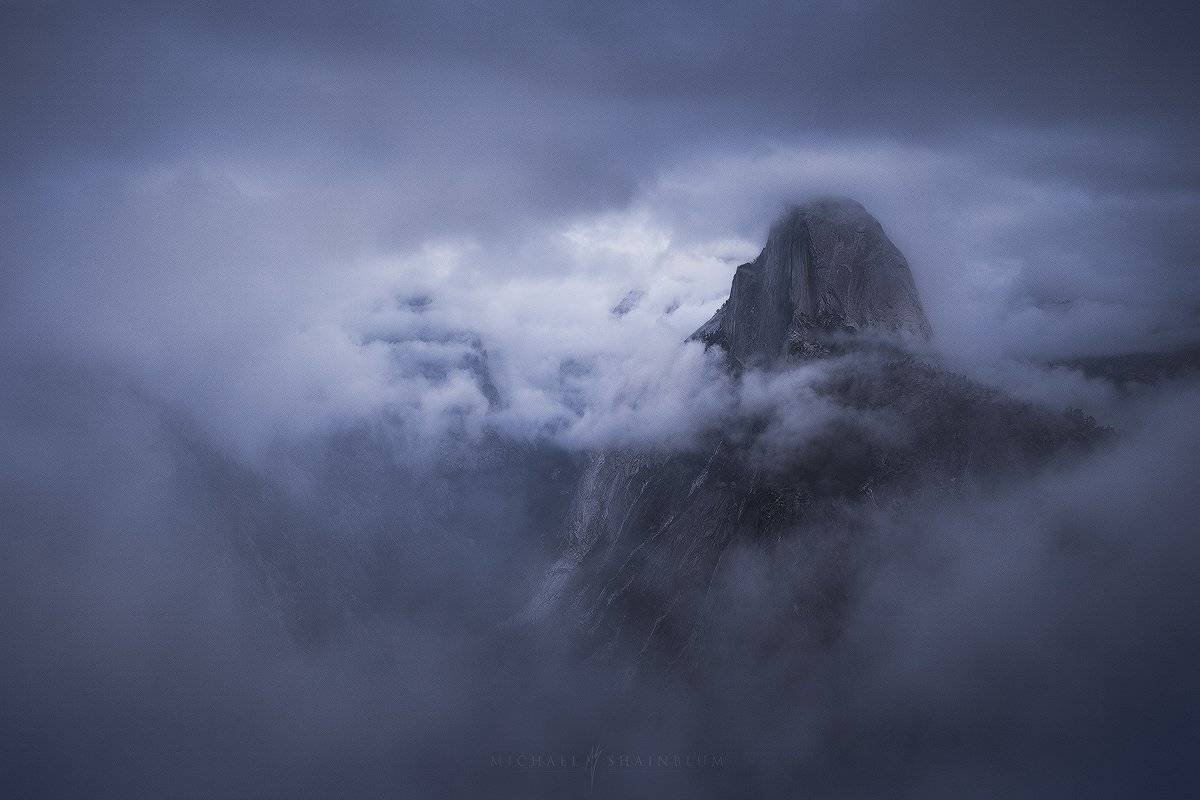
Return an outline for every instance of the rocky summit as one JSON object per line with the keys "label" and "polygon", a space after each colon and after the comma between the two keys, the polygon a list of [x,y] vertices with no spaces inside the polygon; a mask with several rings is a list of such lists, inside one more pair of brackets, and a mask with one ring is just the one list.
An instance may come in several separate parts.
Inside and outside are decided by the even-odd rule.
{"label": "rocky summit", "polygon": [[[634,676],[655,666],[665,669],[694,668],[713,673],[715,648],[726,657],[756,659],[760,656],[727,647],[748,625],[765,626],[790,643],[785,651],[801,659],[837,634],[855,579],[853,567],[878,515],[921,496],[951,493],[1029,471],[1092,443],[1105,433],[1088,417],[1027,404],[945,368],[925,345],[931,334],[907,261],[868,212],[854,200],[826,199],[801,205],[777,221],[759,258],[737,269],[727,303],[691,337],[724,351],[736,385],[752,370],[776,374],[803,368],[805,402],[782,404],[782,420],[750,415],[705,432],[697,444],[673,450],[626,448],[595,453],[576,483],[563,529],[560,557],[541,580],[525,618],[568,620],[580,649],[590,658],[614,660]],[[784,572],[786,593],[752,609],[737,571],[747,552],[771,553],[768,569]],[[807,430],[803,436],[778,435],[797,426]],[[787,671],[803,664],[776,665]]]}
{"label": "rocky summit", "polygon": [[908,263],[875,218],[860,204],[847,198],[823,198],[794,208],[773,224],[765,247],[754,261],[738,266],[727,303],[691,337],[723,348],[735,362],[744,366],[765,364],[784,356],[810,356],[825,353],[830,343],[840,337],[866,331],[923,341],[929,339],[932,331],[922,308]]}

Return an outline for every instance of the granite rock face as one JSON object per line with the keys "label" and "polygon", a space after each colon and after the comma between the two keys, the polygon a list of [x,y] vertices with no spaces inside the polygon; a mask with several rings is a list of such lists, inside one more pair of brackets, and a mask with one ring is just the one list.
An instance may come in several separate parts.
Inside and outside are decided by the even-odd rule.
{"label": "granite rock face", "polygon": [[796,207],[773,224],[765,248],[753,262],[739,266],[735,274],[729,300],[691,337],[722,348],[741,366],[760,366],[782,357],[820,355],[831,338],[866,331],[924,341],[932,335],[907,262],[885,233],[879,222],[854,200],[827,197]]}
{"label": "granite rock face", "polygon": [[[907,263],[874,219],[853,200],[822,200],[799,207],[777,222],[760,257],[737,270],[727,304],[692,337],[724,350],[736,382],[752,369],[772,373],[803,369],[809,401],[784,406],[789,419],[766,419],[750,414],[698,433],[699,446],[682,449],[624,448],[595,453],[574,486],[557,561],[543,576],[523,619],[566,621],[582,654],[616,664],[628,676],[683,669],[712,677],[762,669],[786,674],[803,669],[803,659],[837,636],[858,571],[883,509],[903,507],[920,496],[940,496],[1035,469],[1098,440],[1105,433],[1090,418],[1027,404],[948,370],[921,346],[931,334]],[[774,430],[808,422],[818,407],[822,416],[802,439],[780,440]],[[769,579],[745,582],[746,557],[764,566]],[[758,633],[752,647],[730,646],[751,628]],[[747,659],[737,670],[722,669],[723,659]]]}

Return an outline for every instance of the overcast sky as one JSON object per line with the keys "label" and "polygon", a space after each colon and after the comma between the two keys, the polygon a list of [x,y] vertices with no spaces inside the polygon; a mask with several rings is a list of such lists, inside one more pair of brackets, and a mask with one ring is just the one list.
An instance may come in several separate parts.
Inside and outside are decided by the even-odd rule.
{"label": "overcast sky", "polygon": [[[826,192],[853,195],[875,213],[910,259],[942,349],[999,356],[1051,356],[1129,350],[1193,340],[1198,332],[1200,68],[1192,40],[1200,15],[1190,4],[843,3],[652,4],[204,4],[4,3],[2,32],[2,319],[9,345],[115,365],[192,401],[214,393],[266,405],[281,380],[352,413],[376,403],[380,365],[363,342],[363,327],[382,299],[424,292],[445,326],[478,334],[500,366],[502,389],[513,396],[541,362],[635,338],[665,347],[685,336],[719,304],[736,264],[755,256],[771,218],[788,202]],[[649,292],[644,307],[616,329],[607,310],[631,288]],[[265,364],[279,374],[261,386]]]}
{"label": "overcast sky", "polygon": [[[757,255],[771,220],[789,204],[826,192],[853,196],[874,213],[910,260],[941,354],[1027,398],[1101,412],[1112,391],[1073,375],[1022,372],[1017,362],[1167,348],[1200,340],[1200,157],[1200,68],[1191,39],[1200,15],[1191,5],[798,3],[605,5],[445,4],[115,4],[37,2],[3,4],[0,170],[0,326],[6,364],[39,372],[48,364],[100,373],[184,414],[213,442],[242,456],[263,454],[271,445],[379,419],[399,420],[410,451],[439,447],[447,430],[497,430],[527,440],[550,434],[581,447],[638,438],[672,439],[729,400],[706,358],[678,345],[724,302],[735,267]],[[609,312],[630,292],[641,300],[620,317]]]}

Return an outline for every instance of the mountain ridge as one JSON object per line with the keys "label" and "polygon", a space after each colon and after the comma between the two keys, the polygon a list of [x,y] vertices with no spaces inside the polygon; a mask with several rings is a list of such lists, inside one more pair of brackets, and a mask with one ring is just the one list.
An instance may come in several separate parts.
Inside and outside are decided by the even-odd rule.
{"label": "mountain ridge", "polygon": [[931,334],[907,262],[861,205],[841,199],[814,201],[794,209],[776,223],[759,259],[737,269],[727,304],[691,337],[725,351],[735,382],[749,370],[784,373],[802,365],[809,371],[803,397],[783,397],[784,430],[798,420],[802,435],[780,435],[771,420],[752,415],[701,432],[699,446],[679,452],[616,447],[593,454],[576,483],[563,529],[560,555],[542,577],[521,620],[530,623],[551,617],[569,622],[580,654],[613,662],[633,677],[649,667],[703,669],[703,653],[727,633],[714,628],[713,610],[736,614],[739,602],[731,552],[787,541],[812,557],[791,586],[792,601],[778,607],[777,630],[817,643],[836,637],[861,558],[852,555],[868,535],[878,511],[926,492],[953,494],[969,483],[986,484],[1009,474],[1026,473],[1102,438],[1105,430],[1080,412],[1064,413],[1023,402],[947,369],[923,347]]}

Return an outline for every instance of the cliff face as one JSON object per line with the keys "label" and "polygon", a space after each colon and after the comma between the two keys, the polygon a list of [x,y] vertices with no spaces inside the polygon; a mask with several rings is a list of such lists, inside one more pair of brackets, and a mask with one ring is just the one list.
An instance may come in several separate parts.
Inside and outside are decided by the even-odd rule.
{"label": "cliff face", "polygon": [[907,261],[874,218],[857,201],[833,198],[812,201],[787,213],[772,226],[765,248],[754,261],[740,266],[735,273],[729,299],[692,337],[723,348],[737,363],[746,366],[761,366],[781,357],[818,355],[832,338],[867,331],[924,341],[930,339],[931,329],[923,311]]}
{"label": "cliff face", "polygon": [[[653,665],[671,669],[711,666],[713,646],[728,654],[725,641],[743,625],[765,626],[790,641],[811,642],[814,648],[836,635],[860,557],[855,553],[880,509],[920,494],[953,492],[968,483],[1034,469],[1058,452],[1088,445],[1103,434],[1092,420],[1023,403],[946,370],[934,359],[914,354],[905,347],[931,335],[906,261],[873,218],[852,200],[810,202],[778,221],[760,257],[738,269],[727,304],[693,336],[726,351],[735,375],[749,369],[788,370],[804,359],[809,391],[829,413],[808,435],[781,448],[768,420],[751,417],[703,433],[700,446],[681,453],[629,448],[595,454],[575,487],[558,560],[541,581],[526,618],[567,620],[583,653],[636,670]],[[772,619],[743,619],[735,563],[746,550],[781,547],[788,552],[786,591],[765,613]],[[781,413],[804,416],[813,408],[800,403]]]}

